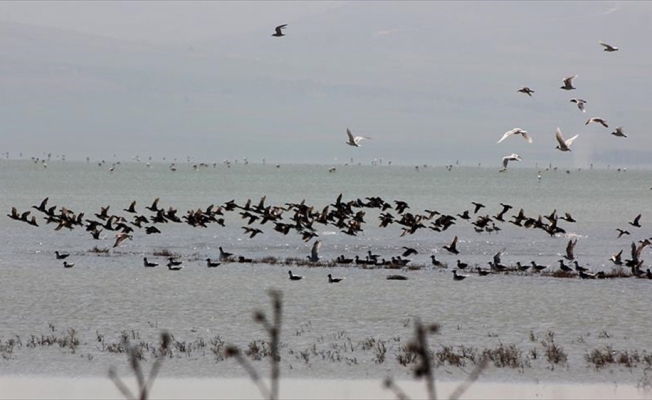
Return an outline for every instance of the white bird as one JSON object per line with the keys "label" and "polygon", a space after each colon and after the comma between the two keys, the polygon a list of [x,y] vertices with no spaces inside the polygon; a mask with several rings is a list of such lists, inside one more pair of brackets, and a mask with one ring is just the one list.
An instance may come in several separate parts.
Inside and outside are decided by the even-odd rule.
{"label": "white bird", "polygon": [[571,151],[570,147],[573,142],[579,135],[579,134],[576,135],[572,137],[567,140],[564,140],[564,139],[561,132],[559,128],[557,128],[556,133],[556,138],[559,144],[555,147],[561,151]]}
{"label": "white bird", "polygon": [[608,126],[607,121],[601,118],[597,117],[592,117],[584,124],[587,125],[592,122],[596,122],[607,128],[608,128]]}
{"label": "white bird", "polygon": [[583,112],[585,112],[585,104],[587,103],[585,100],[576,98],[572,98],[569,102],[576,103],[578,108]]}
{"label": "white bird", "polygon": [[508,137],[512,135],[522,135],[525,140],[529,143],[532,143],[532,138],[528,135],[527,131],[523,130],[520,128],[514,128],[514,129],[507,131],[501,138],[497,143],[499,143],[506,139]]}
{"label": "white bird", "polygon": [[317,240],[313,245],[312,247],[311,254],[307,257],[311,262],[315,262],[319,261],[320,257],[318,254],[318,252],[321,246],[321,241]]}
{"label": "white bird", "polygon": [[359,143],[364,139],[371,139],[370,137],[362,136],[358,136],[354,137],[349,129],[347,128],[348,141],[345,143],[347,144],[354,147],[359,147]]}
{"label": "white bird", "polygon": [[628,137],[624,134],[623,129],[620,125],[619,127],[617,127],[615,131],[611,133],[613,135],[619,137]]}
{"label": "white bird", "polygon": [[575,76],[568,77],[564,79],[563,78],[564,86],[561,86],[560,89],[567,90],[571,90],[576,89],[576,88],[572,86],[572,81],[573,79],[578,77],[578,75],[573,75]]}
{"label": "white bird", "polygon": [[601,41],[599,41],[599,44],[605,47],[603,51],[609,52],[613,52],[618,51],[618,47],[613,46],[608,44]]}
{"label": "white bird", "polygon": [[513,154],[503,157],[502,160],[503,168],[498,172],[502,172],[506,171],[508,164],[509,161],[521,161],[521,160],[520,156],[514,153]]}

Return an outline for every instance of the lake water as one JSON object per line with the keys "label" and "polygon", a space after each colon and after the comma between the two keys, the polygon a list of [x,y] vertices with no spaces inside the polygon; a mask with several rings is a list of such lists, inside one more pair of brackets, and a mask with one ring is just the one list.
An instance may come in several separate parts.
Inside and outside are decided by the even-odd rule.
{"label": "lake water", "polygon": [[[457,259],[485,268],[496,252],[505,248],[502,264],[537,262],[555,270],[570,238],[576,238],[575,259],[593,272],[613,269],[608,257],[624,248],[623,259],[628,258],[630,243],[652,236],[649,211],[652,181],[650,171],[582,170],[541,170],[513,168],[502,174],[495,169],[460,167],[355,166],[307,165],[222,164],[194,169],[191,164],[179,164],[175,173],[164,164],[121,163],[111,173],[107,164],[52,162],[46,167],[27,161],[1,161],[0,166],[0,206],[8,215],[13,207],[36,214],[39,228],[5,217],[0,219],[0,266],[3,284],[0,294],[0,335],[4,348],[0,373],[58,376],[105,376],[111,365],[126,375],[126,355],[108,352],[103,346],[119,342],[123,330],[135,341],[155,345],[162,329],[172,333],[178,342],[195,343],[192,352],[178,350],[165,363],[161,375],[173,377],[241,377],[246,374],[234,360],[217,360],[209,342],[216,338],[246,348],[251,341],[267,339],[264,331],[251,319],[254,309],[270,313],[269,289],[283,292],[282,368],[284,377],[303,378],[358,379],[409,378],[411,369],[396,361],[413,333],[414,319],[441,324],[441,333],[430,337],[431,350],[438,352],[446,346],[467,346],[480,351],[513,344],[521,353],[521,368],[487,367],[482,379],[490,381],[617,382],[636,384],[646,377],[644,358],[652,348],[650,305],[652,280],[632,278],[595,280],[539,276],[528,273],[493,274],[485,277],[473,274],[460,283],[453,280],[451,271]],[[395,200],[405,200],[414,214],[428,209],[454,215],[472,209],[472,200],[487,205],[478,214],[497,215],[503,202],[515,207],[505,215],[506,221],[522,207],[527,216],[570,213],[578,222],[558,221],[567,234],[551,236],[539,229],[529,229],[494,220],[500,231],[477,233],[469,222],[459,219],[444,233],[425,228],[404,237],[397,223],[380,229],[377,209],[364,208],[363,232],[350,237],[334,226],[315,224],[322,261],[342,255],[364,257],[369,250],[388,259],[401,254],[404,245],[418,250],[410,265],[426,266],[417,270],[362,269],[351,266],[320,267],[292,266],[292,271],[306,278],[290,282],[286,265],[259,263],[226,263],[217,268],[206,268],[205,258],[219,259],[219,248],[257,260],[267,256],[306,259],[315,238],[305,243],[297,232],[283,235],[273,230],[272,222],[251,224],[265,232],[251,239],[244,232],[240,210],[225,213],[225,228],[214,223],[199,229],[184,223],[156,224],[163,233],[148,235],[137,229],[132,238],[113,249],[114,233],[105,230],[98,241],[82,228],[54,230],[56,224],[46,224],[42,214],[30,207],[49,197],[48,205],[63,206],[90,219],[108,204],[110,213],[132,218],[124,209],[135,199],[137,212],[152,215],[144,207],[158,197],[160,207],[178,209],[177,215],[233,200],[240,205],[266,196],[266,206],[305,202],[320,211],[342,194],[343,202],[377,195],[393,205]],[[637,366],[612,365],[598,371],[584,359],[587,352],[608,347],[639,354]],[[30,335],[64,337],[72,327],[81,343],[74,349],[40,345],[28,346]],[[546,333],[554,332],[554,342],[567,353],[567,363],[553,365],[544,358]],[[469,361],[462,367],[445,364],[436,369],[438,379],[462,380],[474,365]],[[162,249],[179,254],[185,268],[178,272],[167,271],[165,258],[153,255]],[[386,360],[379,362],[375,348],[364,345],[375,340],[386,344]],[[53,251],[68,252],[75,268],[65,270]],[[442,248],[458,235],[460,255],[452,255]],[[448,269],[435,268],[429,263],[431,254],[450,265]],[[326,274],[347,277],[340,284],[328,284]],[[143,268],[142,257],[161,263],[158,268]],[[389,281],[386,276],[397,273],[407,276],[408,281]],[[6,342],[17,336],[21,343],[8,352]],[[648,269],[651,248],[645,248],[641,257]],[[627,224],[641,212],[640,229]],[[632,235],[617,238],[616,228],[628,229]],[[252,361],[265,374],[267,361]],[[111,249],[108,254],[90,252],[94,247]],[[284,212],[284,223],[292,214]]]}

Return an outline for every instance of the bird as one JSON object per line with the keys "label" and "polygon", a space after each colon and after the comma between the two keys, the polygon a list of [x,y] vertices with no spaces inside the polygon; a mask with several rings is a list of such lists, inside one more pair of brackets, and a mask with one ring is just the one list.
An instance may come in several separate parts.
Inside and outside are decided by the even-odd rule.
{"label": "bird", "polygon": [[431,257],[432,264],[437,267],[441,267],[445,268],[445,264],[438,260],[437,261],[435,255],[431,255],[430,257]]}
{"label": "bird", "polygon": [[233,253],[226,252],[221,248],[223,247],[219,247],[220,253],[220,261],[228,261],[233,255]]}
{"label": "bird", "polygon": [[479,267],[476,268],[476,269],[479,275],[482,276],[486,276],[490,274],[492,272],[485,270],[484,270]]}
{"label": "bird", "polygon": [[576,103],[578,108],[583,112],[587,112],[585,110],[585,104],[587,103],[585,100],[576,98],[572,98],[569,102]]}
{"label": "bird", "polygon": [[619,233],[617,238],[619,238],[624,235],[630,235],[630,233],[629,231],[618,228],[615,229],[619,232],[617,233]]}
{"label": "bird", "polygon": [[64,268],[70,268],[74,267],[75,264],[73,263],[68,263],[67,261],[63,261],[63,264]]}
{"label": "bird", "polygon": [[578,75],[573,75],[575,76],[566,77],[568,78],[563,79],[564,85],[560,87],[560,89],[567,90],[571,90],[576,89],[576,88],[572,86],[572,80],[578,77]]}
{"label": "bird", "polygon": [[477,202],[472,202],[471,205],[472,203],[475,207],[474,210],[474,214],[476,214],[481,208],[486,207],[482,204]]}
{"label": "bird", "polygon": [[589,269],[585,267],[580,266],[576,260],[574,262],[573,260],[574,267],[575,265],[575,270],[579,272],[587,272]]}
{"label": "bird", "polygon": [[122,210],[124,211],[132,213],[136,213],[135,207],[136,203],[135,199],[134,201],[132,201],[129,207]]}
{"label": "bird", "polygon": [[68,257],[69,257],[70,254],[68,253],[60,253],[59,251],[55,251],[55,255],[57,260],[62,260]]}
{"label": "bird", "polygon": [[209,268],[213,268],[218,266],[222,264],[219,262],[214,262],[209,258],[206,259],[208,269]]}
{"label": "bird", "polygon": [[624,134],[623,129],[623,127],[622,126],[618,126],[615,131],[611,133],[613,135],[619,137],[628,137]]}
{"label": "bird", "polygon": [[303,279],[303,276],[297,275],[293,275],[291,270],[287,272],[289,273],[289,279],[293,281],[295,281]]}
{"label": "bird", "polygon": [[502,172],[506,171],[509,161],[521,161],[521,160],[520,156],[514,153],[511,154],[502,158],[502,162],[503,168],[498,171]]}
{"label": "bird", "polygon": [[346,143],[347,144],[354,147],[359,147],[359,143],[364,139],[371,139],[370,137],[362,136],[358,136],[354,137],[349,129],[347,127],[347,133],[348,139]]}
{"label": "bird", "polygon": [[144,263],[144,267],[155,267],[159,265],[158,263],[153,262],[149,262],[146,257],[144,257],[143,262]]}
{"label": "bird", "polygon": [[535,261],[531,261],[532,268],[535,272],[539,272],[547,268],[547,265],[542,265],[536,264],[536,262]]}
{"label": "bird", "polygon": [[462,261],[458,259],[457,262],[457,268],[460,269],[464,269],[468,267],[468,263],[466,263],[460,262]]}
{"label": "bird", "polygon": [[597,117],[592,117],[584,124],[587,125],[592,122],[596,122],[599,123],[606,128],[608,128],[608,124],[607,123],[604,119]]}
{"label": "bird", "polygon": [[501,143],[503,141],[508,137],[512,135],[522,135],[522,136],[528,143],[532,143],[532,138],[528,135],[527,131],[517,127],[510,130],[504,133],[504,134],[501,138],[497,143]]}
{"label": "bird", "polygon": [[642,214],[638,214],[632,222],[629,222],[630,225],[636,227],[641,227],[640,222],[639,223]]}
{"label": "bird", "polygon": [[455,269],[453,272],[453,276],[455,281],[460,281],[465,279],[466,277],[467,279],[467,275],[459,275]]}
{"label": "bird", "polygon": [[556,139],[558,142],[558,146],[555,148],[565,152],[567,151],[571,151],[570,147],[573,142],[579,135],[579,134],[576,135],[566,140],[565,141],[560,130],[558,126],[556,133]]}
{"label": "bird", "polygon": [[560,269],[564,272],[571,272],[573,271],[572,268],[571,268],[565,264],[563,259],[560,259],[559,261],[560,265]]}
{"label": "bird", "polygon": [[338,283],[345,279],[344,277],[339,277],[333,278],[331,274],[328,274],[329,283]]}
{"label": "bird", "polygon": [[574,260],[574,248],[577,243],[577,238],[573,239],[570,239],[567,245],[566,250],[566,254],[563,256],[568,260]]}
{"label": "bird", "polygon": [[532,93],[534,93],[534,91],[528,87],[524,86],[523,86],[516,92],[520,92],[526,94],[531,97],[532,97]]}
{"label": "bird", "polygon": [[318,240],[314,242],[314,243],[311,250],[311,254],[307,257],[311,262],[315,262],[319,261],[320,257],[318,254],[318,252],[321,246],[321,241]]}
{"label": "bird", "polygon": [[118,246],[124,241],[127,239],[132,239],[132,235],[130,235],[124,232],[120,232],[115,235],[116,239],[116,240],[113,246],[114,248]]}
{"label": "bird", "polygon": [[286,35],[281,31],[286,28],[287,24],[283,24],[278,26],[275,29],[275,33],[270,36],[281,37]]}
{"label": "bird", "polygon": [[608,44],[601,41],[597,42],[604,47],[603,51],[610,52],[614,52],[619,50],[618,47],[613,46]]}
{"label": "bird", "polygon": [[458,238],[459,237],[455,236],[452,242],[448,245],[445,245],[442,247],[451,253],[455,254],[459,254],[459,252],[456,248],[456,246]]}
{"label": "bird", "polygon": [[181,264],[184,262],[175,260],[172,256],[168,259],[168,263],[167,266],[169,270],[177,271],[182,269],[183,267]]}
{"label": "bird", "polygon": [[409,256],[414,254],[414,255],[418,254],[417,250],[413,248],[408,248],[410,247],[403,246],[403,249],[405,249],[401,256],[404,257],[409,257]]}

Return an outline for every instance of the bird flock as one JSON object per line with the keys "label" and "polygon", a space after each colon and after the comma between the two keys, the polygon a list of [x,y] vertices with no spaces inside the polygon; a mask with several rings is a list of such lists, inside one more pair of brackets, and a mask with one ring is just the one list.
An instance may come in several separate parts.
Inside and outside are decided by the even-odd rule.
{"label": "bird flock", "polygon": [[[568,139],[564,139],[563,134],[558,126],[555,132],[555,137],[558,144],[555,148],[563,152],[570,152],[572,143],[578,138],[579,134],[574,135]],[[520,128],[513,128],[505,133],[497,143],[500,143],[509,137],[515,135],[520,135],[529,143],[533,142],[532,137],[524,130]],[[574,79],[579,78],[577,74],[562,79],[563,84],[560,89],[567,91],[578,89],[573,84]],[[522,157],[514,153],[502,158],[503,168],[498,171],[505,172],[509,161],[520,161]],[[585,122],[585,126],[591,123],[597,123],[606,128],[610,127],[606,120],[600,117],[591,117]],[[570,102],[575,103],[581,112],[585,113],[587,101],[583,99],[575,98],[571,98]],[[526,86],[522,86],[516,91],[532,97],[535,91]],[[600,41],[599,44],[603,46],[605,52],[617,52],[619,48]],[[624,133],[622,126],[618,126],[612,134],[617,137],[627,137]]]}
{"label": "bird flock", "polygon": [[[31,210],[20,213],[14,206],[7,216],[11,219],[36,227],[51,225],[55,231],[70,231],[83,228],[94,240],[109,240],[112,245],[106,251],[117,248],[126,241],[146,235],[162,234],[167,224],[184,224],[194,228],[227,227],[227,214],[236,215],[243,221],[242,234],[253,240],[269,231],[279,235],[295,235],[306,243],[312,241],[311,252],[305,257],[303,265],[324,263],[319,253],[323,243],[320,232],[336,229],[345,235],[356,236],[364,233],[372,210],[376,212],[377,227],[383,229],[395,228],[398,238],[424,231],[439,234],[446,232],[452,225],[469,225],[476,234],[499,233],[506,223],[521,229],[540,231],[550,237],[560,237],[568,233],[563,225],[577,222],[568,212],[558,214],[556,209],[546,215],[527,215],[522,207],[515,213],[511,204],[499,203],[495,213],[486,212],[487,207],[479,202],[471,202],[468,209],[453,215],[430,209],[413,212],[407,202],[399,199],[387,201],[377,196],[345,201],[341,193],[333,202],[322,208],[306,204],[305,200],[297,203],[267,204],[265,195],[255,204],[250,199],[240,204],[230,200],[220,205],[211,204],[202,208],[188,210],[180,216],[177,208],[160,206],[160,198],[155,198],[152,203],[142,208],[134,201],[117,213],[111,212],[111,205],[101,206],[96,213],[76,212],[66,206],[49,205],[49,196],[31,207],[42,215],[43,223],[39,225]],[[402,254],[383,257],[369,250],[364,257],[343,254],[326,264],[395,268],[409,267],[410,257],[419,253],[417,249],[404,246]],[[649,269],[643,270],[642,251],[652,243],[652,237],[631,242],[631,258],[622,259],[623,249],[608,258],[617,266],[630,267],[632,276],[652,278]],[[530,268],[532,272],[540,272],[550,267],[532,262],[508,266],[501,264],[501,257],[507,250],[502,248],[488,263],[490,268],[486,270],[476,267],[475,272],[482,276],[492,273],[515,271],[524,272]],[[604,277],[603,272],[593,274],[577,263],[574,251],[578,238],[571,238],[561,255],[560,271],[573,272],[564,264],[564,260],[575,263],[574,270],[581,278]],[[464,250],[459,247],[458,234],[450,241],[434,240],[441,243],[440,248],[456,258],[457,270],[466,270],[469,265],[461,260]],[[256,261],[241,255],[236,257],[219,246],[219,260],[205,258],[208,269],[230,262],[251,263]],[[170,256],[166,265],[169,270],[179,271],[183,268],[182,261]],[[64,260],[64,268],[71,268],[76,264],[66,261],[70,254],[56,251],[56,260]],[[433,267],[445,268],[449,264],[438,259],[434,253],[430,256]],[[627,224],[636,229],[641,228],[642,213]],[[143,257],[143,264],[147,269],[160,264]],[[630,235],[629,231],[617,227],[617,238]],[[455,280],[461,280],[463,276],[456,273]]]}

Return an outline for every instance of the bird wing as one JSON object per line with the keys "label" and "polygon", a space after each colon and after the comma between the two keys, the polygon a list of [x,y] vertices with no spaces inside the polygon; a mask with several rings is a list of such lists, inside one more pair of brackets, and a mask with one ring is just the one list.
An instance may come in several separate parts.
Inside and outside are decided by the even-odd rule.
{"label": "bird wing", "polygon": [[574,258],[573,253],[575,245],[577,242],[577,240],[573,241],[573,239],[570,239],[566,249],[566,253],[569,259],[573,259]]}
{"label": "bird wing", "polygon": [[574,136],[565,141],[565,145],[568,147],[570,147],[573,142],[579,135],[580,134],[578,134]]}
{"label": "bird wing", "polygon": [[559,128],[557,128],[556,133],[556,139],[562,148],[566,146],[566,144],[563,137],[561,132]]}
{"label": "bird wing", "polygon": [[504,156],[502,160],[503,160],[502,162],[503,168],[507,168],[508,163],[510,158],[509,156]]}
{"label": "bird wing", "polygon": [[317,258],[318,256],[318,252],[321,246],[321,241],[317,240],[313,245],[311,252],[311,257],[313,258]]}
{"label": "bird wing", "polygon": [[347,131],[348,139],[349,143],[355,143],[355,139],[352,134],[350,130],[347,127]]}
{"label": "bird wing", "polygon": [[275,30],[276,34],[280,35],[281,34],[281,30],[285,28],[288,25],[286,24],[282,24],[284,25],[280,25],[275,28]]}
{"label": "bird wing", "polygon": [[607,49],[614,49],[614,47],[613,46],[608,44],[601,41],[599,41],[599,44],[603,46]]}
{"label": "bird wing", "polygon": [[361,140],[366,139],[371,139],[370,137],[362,136],[356,136],[354,139],[354,141],[357,145],[360,141],[361,143]]}
{"label": "bird wing", "polygon": [[563,81],[566,86],[571,86],[572,82],[573,79],[577,77],[578,77],[577,73],[576,75],[569,77],[565,78]]}
{"label": "bird wing", "polygon": [[517,129],[513,129],[504,133],[504,134],[501,138],[497,143],[499,143],[501,142],[511,135],[515,133],[516,133]]}
{"label": "bird wing", "polygon": [[639,220],[640,220],[642,214],[640,214],[634,219],[633,223],[634,221],[634,224],[639,224]]}

